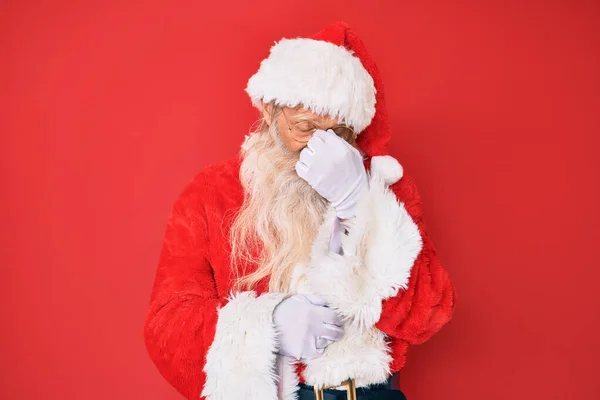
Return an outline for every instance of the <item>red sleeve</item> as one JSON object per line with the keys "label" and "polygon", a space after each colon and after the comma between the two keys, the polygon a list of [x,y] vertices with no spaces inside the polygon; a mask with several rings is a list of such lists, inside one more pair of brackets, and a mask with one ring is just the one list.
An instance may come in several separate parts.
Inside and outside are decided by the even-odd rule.
{"label": "red sleeve", "polygon": [[399,201],[403,202],[408,213],[418,227],[423,243],[422,248],[412,268],[407,290],[399,292],[396,296],[384,300],[382,307],[382,313],[376,327],[392,338],[392,349],[396,346],[405,347],[409,345],[422,343],[426,341],[451,319],[455,302],[455,290],[447,272],[439,260],[432,242],[428,236],[422,214],[421,200],[414,182],[409,176],[405,176],[396,184],[391,187]]}
{"label": "red sleeve", "polygon": [[176,203],[169,218],[151,296],[150,306],[145,325],[144,334],[147,351],[161,374],[168,382],[187,398],[198,399],[206,378],[203,368],[206,361],[206,354],[214,338],[217,319],[218,298],[211,267],[207,258],[208,240],[206,219],[203,210],[199,207],[192,205],[182,196]]}

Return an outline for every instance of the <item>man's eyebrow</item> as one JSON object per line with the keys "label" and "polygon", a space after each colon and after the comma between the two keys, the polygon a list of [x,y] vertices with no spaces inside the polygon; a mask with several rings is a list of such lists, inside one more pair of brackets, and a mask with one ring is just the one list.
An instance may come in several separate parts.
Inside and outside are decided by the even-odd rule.
{"label": "man's eyebrow", "polygon": [[316,124],[320,124],[324,123],[327,118],[323,116],[303,116],[304,113],[297,112],[289,117],[299,120],[316,123]]}
{"label": "man's eyebrow", "polygon": [[313,117],[309,117],[301,115],[295,114],[294,115],[290,117],[297,122],[305,121],[306,122],[311,122],[315,124],[319,124],[319,120],[317,118]]}

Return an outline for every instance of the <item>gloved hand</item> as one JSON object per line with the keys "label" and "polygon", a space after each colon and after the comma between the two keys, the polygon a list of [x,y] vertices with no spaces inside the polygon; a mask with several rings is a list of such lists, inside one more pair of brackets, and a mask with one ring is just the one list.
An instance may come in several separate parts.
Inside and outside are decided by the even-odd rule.
{"label": "gloved hand", "polygon": [[296,170],[299,176],[306,181],[323,197],[329,201],[336,211],[336,215],[343,220],[355,217],[355,209],[361,195],[368,186],[367,176],[362,157],[358,150],[353,147],[347,142],[338,136],[331,130],[325,131],[317,130],[300,154],[300,159],[296,164]]}
{"label": "gloved hand", "polygon": [[342,338],[344,333],[341,320],[334,311],[326,307],[323,300],[315,296],[295,295],[281,302],[275,309],[273,315],[274,324],[279,334],[279,346],[278,353],[285,356],[289,356],[299,360],[315,358],[321,355],[329,344]]}

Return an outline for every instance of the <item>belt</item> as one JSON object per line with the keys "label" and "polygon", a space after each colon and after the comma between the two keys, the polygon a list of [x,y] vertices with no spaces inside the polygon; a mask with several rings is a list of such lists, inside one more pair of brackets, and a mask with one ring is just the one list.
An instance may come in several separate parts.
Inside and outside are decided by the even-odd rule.
{"label": "belt", "polygon": [[389,382],[383,384],[370,386],[366,388],[356,388],[353,380],[348,380],[339,385],[345,387],[346,391],[329,388],[323,388],[319,389],[312,386],[301,384],[299,385],[298,400],[407,400],[402,391],[391,389]]}

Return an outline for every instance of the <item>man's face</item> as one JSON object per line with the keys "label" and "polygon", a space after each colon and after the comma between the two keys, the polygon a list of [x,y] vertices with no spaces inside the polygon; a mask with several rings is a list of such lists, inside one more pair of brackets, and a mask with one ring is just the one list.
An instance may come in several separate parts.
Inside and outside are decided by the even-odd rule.
{"label": "man's face", "polygon": [[307,144],[316,129],[326,130],[333,129],[336,133],[355,147],[356,147],[354,132],[343,124],[339,123],[338,118],[332,118],[328,116],[318,115],[304,108],[290,108],[284,107],[273,122],[270,118],[272,114],[268,109],[265,114],[265,118],[269,124],[276,123],[281,140],[285,147],[292,152],[300,152]]}

